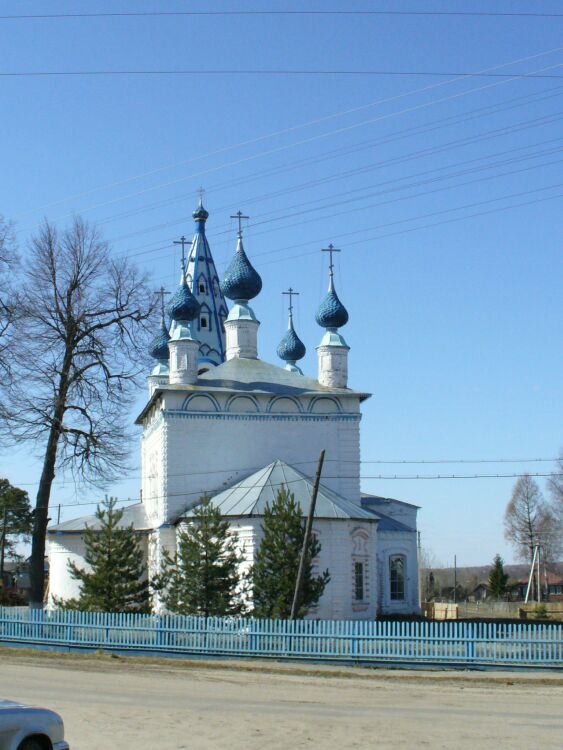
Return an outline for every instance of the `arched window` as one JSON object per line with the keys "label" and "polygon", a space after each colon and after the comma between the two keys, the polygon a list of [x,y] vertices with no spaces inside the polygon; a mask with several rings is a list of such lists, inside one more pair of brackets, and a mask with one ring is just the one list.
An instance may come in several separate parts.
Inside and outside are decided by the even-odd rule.
{"label": "arched window", "polygon": [[406,559],[405,555],[393,555],[389,557],[390,580],[390,599],[395,601],[404,600],[405,596]]}

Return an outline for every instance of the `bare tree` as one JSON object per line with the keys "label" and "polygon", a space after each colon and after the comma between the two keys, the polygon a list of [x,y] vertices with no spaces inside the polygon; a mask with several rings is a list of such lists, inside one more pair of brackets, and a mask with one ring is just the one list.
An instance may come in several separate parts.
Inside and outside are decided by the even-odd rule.
{"label": "bare tree", "polygon": [[536,481],[527,474],[518,479],[514,487],[511,499],[506,508],[504,521],[505,531],[505,538],[512,543],[521,559],[532,562],[535,546],[540,545],[543,560],[552,560],[552,539],[554,520],[553,516]]}
{"label": "bare tree", "polygon": [[553,547],[554,556],[559,560],[563,552],[563,453],[560,453],[555,472],[548,478],[548,487],[550,495],[550,512],[554,519],[553,530]]}
{"label": "bare tree", "polygon": [[143,276],[125,260],[115,260],[96,230],[78,218],[69,229],[60,234],[47,221],[31,242],[28,261],[24,269],[14,333],[13,361],[14,379],[8,390],[7,421],[11,439],[17,443],[30,443],[39,448],[43,463],[34,513],[31,564],[31,603],[39,607],[43,601],[45,544],[50,496],[56,470],[68,470],[80,480],[103,483],[119,476],[126,466],[131,442],[127,416],[146,354],[146,338],[153,313],[154,298]]}
{"label": "bare tree", "polygon": [[9,347],[16,308],[14,286],[11,280],[13,272],[17,262],[17,256],[15,248],[15,241],[11,223],[6,222],[0,215],[0,378],[4,383],[11,371],[10,366]]}

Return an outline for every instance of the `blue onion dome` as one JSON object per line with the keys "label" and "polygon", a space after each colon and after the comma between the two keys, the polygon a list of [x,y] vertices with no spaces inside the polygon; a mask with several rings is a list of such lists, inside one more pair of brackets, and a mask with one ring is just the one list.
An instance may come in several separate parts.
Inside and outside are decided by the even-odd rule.
{"label": "blue onion dome", "polygon": [[200,304],[190,290],[184,277],[180,285],[171,298],[167,306],[167,312],[171,319],[175,321],[190,321],[194,319],[198,316],[200,309]]}
{"label": "blue onion dome", "polygon": [[169,351],[168,347],[169,335],[165,325],[164,319],[162,318],[159,332],[158,333],[151,342],[149,346],[149,353],[152,358],[159,360],[169,360]]}
{"label": "blue onion dome", "polygon": [[257,296],[260,292],[262,288],[262,281],[260,276],[251,264],[244,250],[241,237],[239,237],[236,253],[228,268],[220,284],[221,291],[223,295],[232,300],[236,300],[247,301]]}
{"label": "blue onion dome", "polygon": [[205,222],[209,215],[208,211],[204,207],[201,198],[200,198],[198,206],[193,212],[192,215],[195,221],[201,221]]}
{"label": "blue onion dome", "polygon": [[303,358],[306,353],[306,348],[294,330],[292,321],[290,320],[289,328],[277,348],[277,353],[279,358],[287,362],[294,362]]}
{"label": "blue onion dome", "polygon": [[328,293],[321,303],[316,314],[316,321],[321,327],[328,328],[339,328],[343,326],[348,322],[349,318],[348,312],[340,300],[336,292],[332,283],[331,284]]}

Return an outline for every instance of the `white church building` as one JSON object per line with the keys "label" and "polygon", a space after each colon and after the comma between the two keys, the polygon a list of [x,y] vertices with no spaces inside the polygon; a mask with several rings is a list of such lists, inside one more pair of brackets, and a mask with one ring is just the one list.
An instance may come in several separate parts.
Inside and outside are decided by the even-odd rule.
{"label": "white church building", "polygon": [[[288,329],[277,348],[282,367],[258,358],[258,321],[250,303],[261,291],[262,281],[244,251],[240,221],[236,253],[222,280],[218,277],[205,231],[208,214],[201,202],[194,212],[195,232],[186,262],[183,251],[181,282],[162,315],[161,328],[150,348],[156,364],[148,379],[148,400],[136,422],[142,429],[142,501],[126,507],[121,524],[134,526],[141,536],[149,577],[159,572],[162,549],[174,551],[178,527],[191,521],[192,509],[206,493],[228,521],[244,556],[244,568],[250,567],[261,539],[263,511],[282,485],[294,494],[305,516],[308,512],[317,462],[322,448],[327,452],[314,516],[313,531],[322,545],[316,568],[329,570],[331,578],[319,603],[307,616],[324,619],[373,619],[380,615],[419,613],[416,506],[406,502],[362,493],[360,485],[360,435],[361,405],[370,395],[348,386],[348,346],[339,330],[348,322],[348,314],[335,290],[331,255],[328,292],[317,311],[316,320],[322,330],[318,347],[318,371],[316,377],[306,377],[296,363],[305,356],[305,348],[294,329],[290,294]],[[68,573],[68,560],[85,568],[83,534],[84,526],[97,527],[94,515],[64,522],[49,529],[50,595],[65,599],[79,595],[78,584]]]}

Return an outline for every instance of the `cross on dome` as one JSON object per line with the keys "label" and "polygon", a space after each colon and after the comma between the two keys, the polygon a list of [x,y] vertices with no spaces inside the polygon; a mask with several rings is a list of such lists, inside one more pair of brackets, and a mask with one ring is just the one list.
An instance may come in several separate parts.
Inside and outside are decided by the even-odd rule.
{"label": "cross on dome", "polygon": [[343,326],[348,322],[349,316],[346,309],[340,300],[334,288],[334,272],[333,253],[342,251],[331,244],[326,248],[322,248],[321,252],[329,252],[329,285],[328,292],[318,309],[316,315],[316,322],[322,327],[333,330]]}
{"label": "cross on dome", "polygon": [[243,215],[241,211],[240,210],[235,214],[230,216],[230,218],[234,218],[238,219],[238,232],[237,234],[238,238],[242,238],[242,219],[249,219],[250,217],[246,215]]}
{"label": "cross on dome", "polygon": [[279,357],[287,363],[285,368],[292,371],[301,372],[295,363],[306,355],[306,347],[295,332],[293,322],[293,297],[300,294],[291,287],[286,291],[281,294],[289,297],[288,314],[288,329],[277,348],[277,353]]}
{"label": "cross on dome", "polygon": [[185,260],[185,246],[188,242],[185,236],[183,236],[178,240],[173,241],[173,245],[181,245],[181,266],[182,274],[181,283],[185,282],[186,265]]}
{"label": "cross on dome", "polygon": [[282,295],[287,295],[289,298],[289,303],[288,307],[289,317],[291,321],[293,317],[293,304],[292,300],[294,296],[299,296],[300,293],[295,291],[292,287],[289,287],[287,291],[282,292]]}

